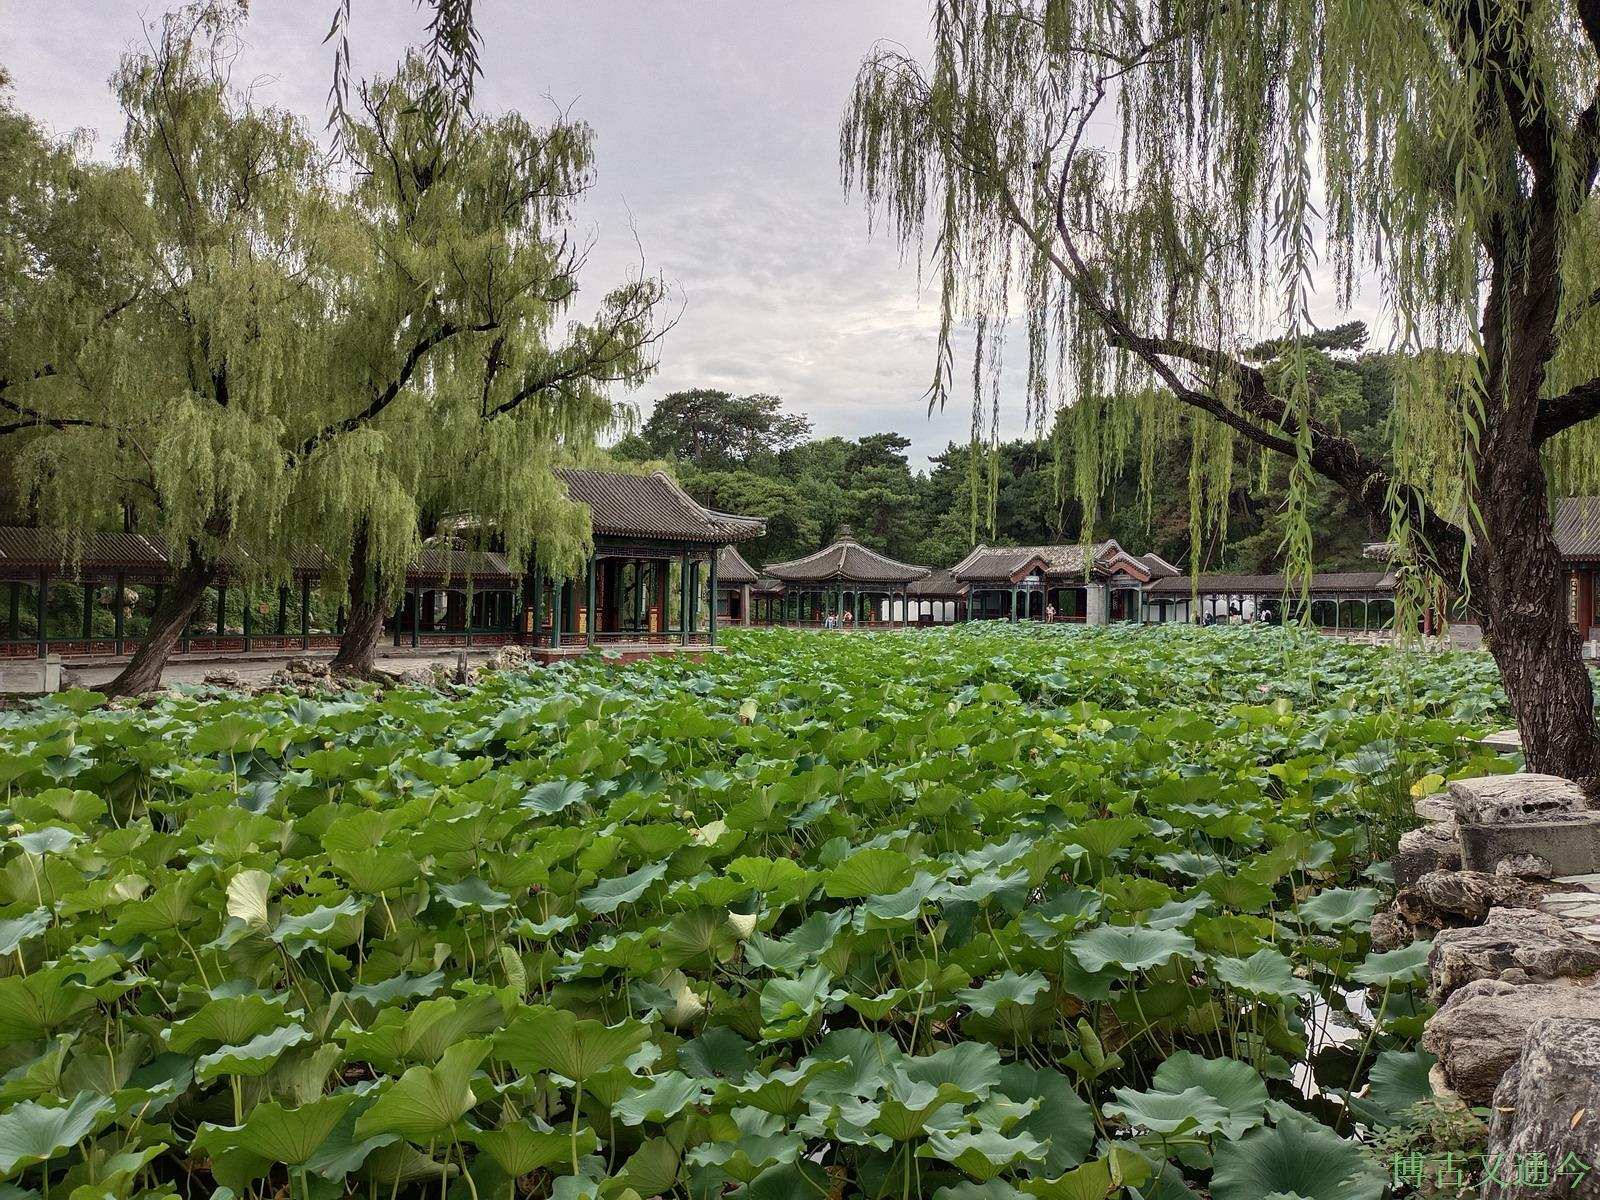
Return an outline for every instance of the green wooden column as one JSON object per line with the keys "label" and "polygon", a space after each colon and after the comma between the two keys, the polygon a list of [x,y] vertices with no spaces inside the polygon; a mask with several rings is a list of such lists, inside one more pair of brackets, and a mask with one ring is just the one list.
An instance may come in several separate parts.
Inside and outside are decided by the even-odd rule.
{"label": "green wooden column", "polygon": [[[275,632],[281,637],[287,635],[287,612],[289,589],[287,585],[280,585],[278,595],[278,606],[276,628]],[[398,639],[398,623],[396,627]]]}
{"label": "green wooden column", "polygon": [[531,593],[529,609],[531,617],[529,634],[532,644],[538,645],[542,634],[542,606],[544,582],[538,573],[536,557],[534,568],[530,571]]}
{"label": "green wooden column", "polygon": [[48,572],[40,571],[38,578],[38,592],[36,606],[38,655],[41,659],[47,655],[47,619],[48,603],[47,598],[49,581]]}
{"label": "green wooden column", "polygon": [[709,641],[712,646],[717,645],[718,615],[719,600],[718,593],[718,556],[714,548],[709,561],[708,575],[709,595],[709,612],[708,623]]}
{"label": "green wooden column", "polygon": [[242,631],[244,650],[248,652],[252,647],[252,607],[248,590],[243,592],[242,618]]}
{"label": "green wooden column", "polygon": [[215,633],[219,638],[225,634],[225,610],[227,589],[225,585],[219,584],[217,588],[217,611]]}
{"label": "green wooden column", "polygon": [[561,646],[562,628],[564,617],[564,595],[565,581],[558,579],[552,581],[552,627],[550,647],[554,650],[559,650]]}
{"label": "green wooden column", "polygon": [[586,645],[593,648],[596,639],[597,615],[596,608],[598,561],[592,553],[588,563],[586,578],[586,619],[585,623]]}
{"label": "green wooden column", "polygon": [[309,650],[310,644],[311,581],[309,575],[301,580],[301,634],[302,648]]}
{"label": "green wooden column", "polygon": [[[118,572],[114,575],[113,586],[114,590],[113,607],[114,633],[114,652],[120,656],[123,651],[123,644],[125,633],[125,612],[126,578],[124,573]],[[13,610],[13,637],[15,614]]]}
{"label": "green wooden column", "polygon": [[687,647],[690,643],[691,628],[690,611],[690,570],[688,554],[680,555],[680,642]]}

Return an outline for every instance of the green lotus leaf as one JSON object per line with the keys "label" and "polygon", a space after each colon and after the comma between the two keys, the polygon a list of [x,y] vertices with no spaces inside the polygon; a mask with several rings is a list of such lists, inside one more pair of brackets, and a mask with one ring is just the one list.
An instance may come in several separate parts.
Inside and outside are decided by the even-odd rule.
{"label": "green lotus leaf", "polygon": [[994,1179],[981,1184],[967,1180],[953,1186],[942,1187],[933,1193],[933,1200],[1020,1200],[1023,1194],[1010,1184],[998,1179]]}
{"label": "green lotus leaf", "polygon": [[1003,1005],[1029,1006],[1042,993],[1049,989],[1049,980],[1037,971],[1021,976],[1012,971],[1007,971],[977,988],[968,988],[957,991],[953,997],[956,1001],[971,1008],[974,1013],[985,1017],[994,1015],[996,1009]]}
{"label": "green lotus leaf", "polygon": [[354,1133],[359,1137],[392,1132],[417,1144],[431,1144],[436,1138],[454,1134],[461,1120],[477,1101],[471,1082],[475,1070],[489,1052],[489,1041],[483,1040],[457,1042],[446,1050],[436,1066],[413,1066],[379,1095],[376,1101],[358,1119]]}
{"label": "green lotus leaf", "polygon": [[833,945],[840,931],[849,922],[850,914],[844,909],[828,913],[815,913],[781,940],[754,933],[743,944],[745,958],[754,965],[776,972],[791,973],[813,964]]}
{"label": "green lotus leaf", "polygon": [[968,1041],[956,1044],[926,1056],[905,1059],[904,1068],[908,1078],[935,1086],[948,1083],[979,1098],[985,1098],[1000,1079],[1000,1055],[996,1048],[986,1043]]}
{"label": "green lotus leaf", "polygon": [[[568,1164],[574,1151],[573,1135],[567,1130],[555,1130],[536,1117],[529,1120],[508,1123],[496,1129],[475,1131],[469,1135],[470,1140],[513,1178],[530,1174],[535,1171],[562,1164]],[[593,1129],[586,1127],[577,1132],[575,1148],[580,1157],[593,1153],[599,1140]]]}
{"label": "green lotus leaf", "polygon": [[10,956],[23,944],[42,934],[49,928],[52,918],[50,910],[44,907],[39,907],[22,916],[0,921],[0,956]]}
{"label": "green lotus leaf", "polygon": [[[366,908],[365,902],[354,896],[346,896],[337,905],[322,905],[302,914],[281,916],[269,935],[273,941],[281,944],[292,955],[337,935],[342,923],[346,923],[362,916]],[[355,940],[353,931],[349,940]]]}
{"label": "green lotus leaf", "polygon": [[295,1023],[255,1036],[240,1044],[225,1045],[196,1059],[195,1080],[203,1083],[221,1076],[259,1076],[268,1072],[286,1050],[312,1040],[312,1034],[299,1024]]}
{"label": "green lotus leaf", "polygon": [[0,1177],[10,1178],[26,1167],[45,1161],[70,1148],[99,1129],[110,1120],[115,1104],[111,1098],[81,1091],[65,1105],[52,1107],[29,1101],[23,1101],[0,1115]]}
{"label": "green lotus leaf", "polygon": [[392,1070],[405,1063],[438,1061],[452,1044],[492,1032],[503,1024],[503,1011],[497,998],[482,995],[471,998],[447,996],[425,1000],[408,1010],[395,1006],[382,1009],[369,1028],[364,1030],[346,1026],[339,1029],[350,1055]]}
{"label": "green lotus leaf", "polygon": [[804,1140],[792,1133],[761,1137],[747,1135],[730,1144],[721,1145],[703,1144],[690,1152],[687,1160],[697,1165],[717,1167],[732,1179],[748,1185],[763,1175],[779,1168],[794,1165],[804,1145]]}
{"label": "green lotus leaf", "polygon": [[640,1022],[628,1021],[609,1026],[597,1020],[581,1019],[568,1010],[537,1006],[528,1008],[494,1040],[496,1053],[524,1073],[550,1071],[579,1084],[625,1061],[646,1041],[651,1027]]}
{"label": "green lotus leaf", "polygon": [[1055,1177],[1083,1162],[1093,1143],[1095,1133],[1094,1110],[1080,1097],[1068,1078],[1053,1070],[1036,1068],[1024,1063],[1010,1063],[999,1069],[995,1092],[1016,1102],[1037,1101],[1037,1107],[1011,1128],[1009,1132],[1030,1134],[1045,1147],[1045,1156],[1037,1168],[1044,1176]]}
{"label": "green lotus leaf", "polygon": [[1220,1130],[1226,1138],[1234,1139],[1264,1121],[1269,1096],[1265,1082],[1257,1071],[1247,1063],[1232,1059],[1208,1059],[1183,1050],[1168,1057],[1155,1072],[1151,1081],[1153,1091],[1179,1094],[1198,1088],[1227,1112],[1227,1118]]}
{"label": "green lotus leaf", "polygon": [[831,1176],[815,1163],[803,1159],[798,1161],[769,1168],[736,1193],[737,1200],[795,1200],[799,1197],[825,1197],[830,1195]]}
{"label": "green lotus leaf", "polygon": [[675,915],[661,932],[659,943],[665,962],[678,967],[707,967],[732,955],[738,943],[736,932],[729,926],[726,910],[702,907]]}
{"label": "green lotus leaf", "polygon": [[407,855],[391,849],[374,847],[358,850],[335,851],[329,854],[329,863],[354,891],[371,895],[376,895],[408,886],[416,881],[420,873],[419,865]]}
{"label": "green lotus leaf", "polygon": [[825,1006],[837,1002],[844,992],[830,989],[831,975],[819,964],[794,979],[769,979],[760,992],[760,1011],[764,1036],[770,1039],[791,1036],[802,1031]]}
{"label": "green lotus leaf", "polygon": [[1244,913],[1261,912],[1273,905],[1276,893],[1271,885],[1243,870],[1223,870],[1206,877],[1199,885],[1224,908]]}
{"label": "green lotus leaf", "polygon": [[658,1124],[666,1122],[679,1114],[686,1106],[699,1103],[705,1092],[705,1082],[676,1071],[669,1071],[653,1078],[647,1087],[630,1093],[612,1105],[612,1113],[626,1125],[634,1126],[649,1122]]}
{"label": "green lotus leaf", "polygon": [[32,796],[18,796],[11,802],[17,819],[27,822],[47,822],[55,817],[83,829],[105,815],[109,809],[105,800],[93,792],[81,789],[53,788]]}
{"label": "green lotus leaf", "polygon": [[1300,916],[1319,929],[1332,931],[1352,928],[1360,930],[1368,927],[1381,901],[1381,894],[1373,888],[1330,888],[1320,892],[1301,903],[1296,910]]}
{"label": "green lotus leaf", "polygon": [[668,865],[665,861],[649,864],[623,876],[602,880],[579,897],[579,904],[590,912],[601,915],[610,914],[624,904],[633,903],[643,896],[650,886],[666,876]]}
{"label": "green lotus leaf", "polygon": [[1148,1163],[1134,1149],[1114,1147],[1109,1157],[1094,1160],[1052,1179],[1030,1179],[1020,1185],[1021,1191],[1040,1200],[1103,1200],[1125,1187],[1144,1188],[1151,1174]]}
{"label": "green lotus leaf", "polygon": [[739,1082],[726,1081],[718,1085],[715,1095],[716,1103],[738,1105],[750,1111],[782,1116],[792,1116],[804,1109],[819,1076],[832,1075],[840,1071],[839,1063],[829,1060],[806,1058],[795,1067],[788,1069],[779,1068],[766,1073],[752,1072]]}
{"label": "green lotus leaf", "polygon": [[1217,956],[1212,961],[1213,971],[1217,978],[1236,990],[1259,997],[1286,999],[1308,995],[1312,989],[1308,983],[1296,976],[1293,965],[1283,954],[1272,948],[1264,948],[1245,959],[1228,956]]}
{"label": "green lotus leaf", "polygon": [[934,894],[939,882],[935,876],[925,871],[918,871],[909,883],[897,890],[884,895],[875,895],[865,900],[861,907],[862,911],[877,921],[893,923],[915,920],[920,913],[922,907]]}
{"label": "green lotus leaf", "polygon": [[588,797],[590,791],[584,783],[574,780],[551,780],[537,785],[530,789],[522,803],[525,808],[544,816],[554,815],[572,806],[584,802]]}
{"label": "green lotus leaf", "polygon": [[198,727],[189,738],[187,749],[201,755],[221,753],[236,755],[253,748],[259,744],[269,731],[264,724],[238,713],[228,713]]}
{"label": "green lotus leaf", "polygon": [[480,878],[473,876],[457,883],[436,884],[434,890],[453,908],[460,910],[474,910],[486,912],[497,912],[509,907],[511,900],[509,895],[495,890]]}
{"label": "green lotus leaf", "polygon": [[1420,1047],[1409,1051],[1385,1050],[1376,1057],[1369,1072],[1370,1100],[1397,1117],[1413,1106],[1434,1097],[1429,1075],[1437,1060],[1433,1054]]}
{"label": "green lotus leaf", "polygon": [[741,1079],[756,1066],[756,1059],[750,1044],[733,1030],[724,1026],[710,1026],[697,1037],[685,1042],[678,1048],[677,1063],[683,1071],[698,1078],[707,1079],[722,1077]]}
{"label": "green lotus leaf", "polygon": [[855,899],[888,895],[903,887],[911,875],[911,861],[903,852],[884,848],[866,848],[852,854],[830,870],[824,878],[824,892],[830,897],[838,899]]}
{"label": "green lotus leaf", "polygon": [[1426,978],[1428,958],[1432,945],[1430,941],[1417,941],[1394,950],[1382,953],[1369,953],[1361,964],[1351,972],[1351,979],[1369,985],[1403,986],[1421,982]]}
{"label": "green lotus leaf", "polygon": [[415,976],[404,972],[372,984],[357,984],[352,986],[348,993],[351,999],[382,1007],[399,1000],[407,1000],[434,995],[445,982],[444,971],[435,971],[424,975]]}
{"label": "green lotus leaf", "polygon": [[1139,1092],[1129,1088],[1115,1088],[1116,1102],[1102,1105],[1103,1115],[1124,1118],[1129,1124],[1166,1136],[1191,1133],[1208,1134],[1221,1130],[1229,1121],[1229,1111],[1198,1086],[1176,1093],[1157,1091]]}
{"label": "green lotus leaf", "polygon": [[937,1158],[950,1163],[974,1180],[985,1183],[1015,1165],[1043,1163],[1046,1148],[1028,1133],[1008,1135],[992,1129],[963,1130],[952,1132],[934,1129],[929,1132],[928,1141],[916,1151],[920,1157]]}
{"label": "green lotus leaf", "polygon": [[63,854],[81,840],[81,835],[60,826],[48,826],[41,829],[18,835],[9,839],[27,853],[40,856]]}
{"label": "green lotus leaf", "polygon": [[1216,1148],[1211,1190],[1216,1200],[1256,1200],[1276,1192],[1297,1195],[1307,1200],[1379,1200],[1386,1188],[1383,1176],[1354,1143],[1343,1140],[1324,1127],[1308,1121],[1291,1120],[1269,1128],[1256,1128],[1239,1139],[1225,1142]]}
{"label": "green lotus leaf", "polygon": [[741,857],[730,862],[726,869],[728,875],[762,894],[769,907],[782,907],[809,895],[816,883],[816,873],[787,858],[769,858]]}
{"label": "green lotus leaf", "polygon": [[257,869],[239,871],[228,884],[227,891],[226,910],[229,916],[241,921],[247,927],[265,929],[270,923],[268,900],[271,883],[270,874]]}
{"label": "green lotus leaf", "polygon": [[304,1171],[329,1180],[341,1180],[350,1175],[365,1171],[369,1157],[387,1147],[404,1144],[396,1133],[374,1134],[364,1138],[356,1136],[356,1123],[376,1099],[370,1093],[358,1097],[356,1102],[347,1108],[321,1145],[306,1162]]}
{"label": "green lotus leaf", "polygon": [[[633,1154],[622,1164],[615,1177],[619,1182],[645,1197],[669,1196],[678,1182],[682,1158],[680,1151],[669,1137],[646,1139]],[[760,1187],[759,1179],[752,1185]]]}
{"label": "green lotus leaf", "polygon": [[1186,956],[1194,952],[1194,939],[1177,931],[1135,926],[1101,925],[1075,939],[1070,945],[1074,957],[1085,970],[1095,975],[1113,964],[1125,970],[1144,970],[1159,966],[1178,956]]}
{"label": "green lotus leaf", "polygon": [[269,999],[254,991],[238,995],[222,996],[209,1000],[195,1013],[167,1027],[161,1032],[170,1050],[185,1053],[207,1042],[222,1045],[240,1044],[289,1023],[291,1019],[286,1006],[289,996],[284,993]]}
{"label": "green lotus leaf", "polygon": [[[347,1092],[325,1096],[294,1108],[287,1108],[272,1100],[254,1105],[244,1125],[227,1131],[233,1146],[271,1162],[296,1167],[305,1165],[328,1138],[358,1096]],[[210,1127],[202,1125],[202,1134]]]}

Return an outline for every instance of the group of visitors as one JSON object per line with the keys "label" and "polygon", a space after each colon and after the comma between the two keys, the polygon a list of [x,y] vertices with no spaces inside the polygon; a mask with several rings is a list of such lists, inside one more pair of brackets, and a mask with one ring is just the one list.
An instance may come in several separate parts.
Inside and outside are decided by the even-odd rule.
{"label": "group of visitors", "polygon": [[825,614],[824,627],[828,629],[842,628],[849,628],[853,623],[853,613],[847,609],[842,615],[831,613]]}

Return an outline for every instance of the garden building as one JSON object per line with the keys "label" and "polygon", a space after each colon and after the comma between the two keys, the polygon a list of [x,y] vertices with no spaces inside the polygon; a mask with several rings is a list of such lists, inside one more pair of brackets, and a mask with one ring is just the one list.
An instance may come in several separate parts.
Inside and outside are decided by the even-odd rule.
{"label": "garden building", "polygon": [[955,582],[966,588],[968,619],[1051,620],[1090,624],[1143,620],[1143,590],[1157,579],[1174,576],[1177,570],[1154,554],[1142,558],[1127,552],[1113,539],[1088,546],[1066,545],[995,547],[980,544],[949,571]]}
{"label": "garden building", "polygon": [[[647,648],[666,645],[715,645],[718,627],[720,550],[765,532],[762,520],[717,512],[697,503],[663,470],[644,474],[574,468],[557,470],[571,499],[589,508],[594,550],[579,577],[557,578],[540,563],[537,552],[526,570],[502,574],[490,554],[468,578],[457,577],[455,587],[474,594],[458,604],[460,611],[489,619],[463,629],[451,624],[431,633],[426,626],[427,614],[441,610],[437,595],[430,599],[425,583],[408,584],[408,597],[393,619],[396,644],[433,645],[520,643],[534,647],[538,658],[561,657],[596,647]],[[485,603],[476,597],[485,592],[503,594]],[[420,626],[413,615],[418,610],[425,615]]]}
{"label": "garden building", "polygon": [[1304,596],[1295,595],[1285,574],[1203,573],[1197,576],[1174,574],[1152,582],[1146,589],[1145,620],[1150,623],[1181,622],[1205,624],[1250,623],[1282,623],[1286,618],[1298,619],[1302,606],[1309,605],[1309,623],[1328,630],[1349,631],[1383,630],[1391,628],[1394,620],[1396,579],[1391,569],[1359,572],[1314,573]]}
{"label": "garden building", "polygon": [[[763,521],[706,510],[663,472],[641,475],[586,469],[559,470],[571,498],[590,508],[594,550],[577,579],[555,579],[537,563],[513,564],[489,542],[485,549],[454,532],[430,539],[407,573],[403,598],[385,626],[396,647],[530,645],[539,657],[565,656],[597,645],[640,648],[716,644],[719,551],[764,532]],[[130,532],[71,535],[51,530],[0,527],[0,657],[121,658],[136,651],[173,568],[168,550],[158,537]],[[177,655],[332,649],[343,628],[343,613],[315,590],[331,566],[319,547],[292,548],[286,563],[270,564],[239,557],[223,565],[176,647]]]}
{"label": "garden building", "polygon": [[752,567],[735,546],[729,545],[719,551],[717,561],[717,600],[719,621],[726,624],[749,625],[753,623],[752,610],[756,603],[756,590],[761,578],[758,572]]}
{"label": "garden building", "polygon": [[848,527],[842,527],[832,544],[807,556],[785,562],[768,564],[763,572],[781,587],[775,623],[804,626],[865,627],[908,624],[910,585],[931,575],[931,568],[898,562],[859,543]]}

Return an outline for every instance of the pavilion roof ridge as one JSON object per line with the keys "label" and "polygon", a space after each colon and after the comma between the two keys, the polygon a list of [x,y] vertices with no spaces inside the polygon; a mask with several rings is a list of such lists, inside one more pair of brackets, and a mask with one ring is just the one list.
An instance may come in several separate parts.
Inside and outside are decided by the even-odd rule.
{"label": "pavilion roof ridge", "polygon": [[931,574],[929,567],[900,562],[857,541],[846,525],[828,546],[795,559],[766,565],[765,573],[783,582],[836,582],[874,584],[904,584]]}

